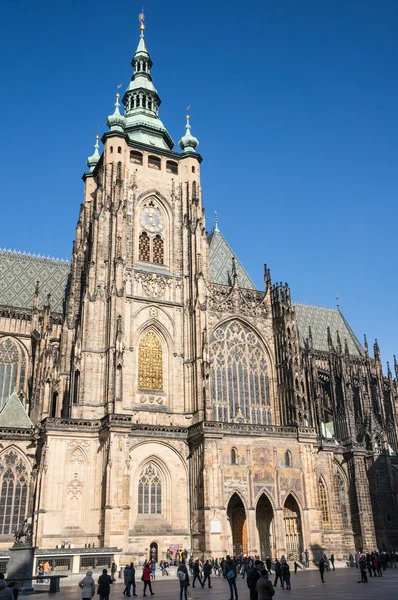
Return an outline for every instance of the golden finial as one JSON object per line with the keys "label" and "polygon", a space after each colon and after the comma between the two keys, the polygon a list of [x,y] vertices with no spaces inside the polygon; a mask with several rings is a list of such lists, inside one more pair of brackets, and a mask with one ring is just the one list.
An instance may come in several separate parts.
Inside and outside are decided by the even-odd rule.
{"label": "golden finial", "polygon": [[188,105],[186,109],[187,113],[186,118],[188,121],[190,118],[190,116],[188,112],[191,108],[191,105]]}
{"label": "golden finial", "polygon": [[99,135],[97,133],[96,137],[97,143],[99,139]]}
{"label": "golden finial", "polygon": [[143,31],[145,30],[144,19],[144,10],[142,7],[142,11],[138,16],[140,24],[139,28],[142,32]]}
{"label": "golden finial", "polygon": [[116,93],[116,98],[117,100],[120,96],[120,94],[118,93]]}

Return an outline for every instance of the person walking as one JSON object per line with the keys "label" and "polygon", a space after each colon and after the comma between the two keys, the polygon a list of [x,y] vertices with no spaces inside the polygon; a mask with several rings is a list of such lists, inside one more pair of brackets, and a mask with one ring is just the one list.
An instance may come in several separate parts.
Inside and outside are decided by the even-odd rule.
{"label": "person walking", "polygon": [[115,575],[117,571],[117,566],[115,562],[113,561],[111,565],[111,574],[112,582],[114,583],[116,580]]}
{"label": "person walking", "polygon": [[324,578],[325,565],[325,561],[323,557],[322,557],[319,562],[319,570],[322,582],[325,583]]}
{"label": "person walking", "polygon": [[146,590],[148,586],[151,596],[154,595],[151,584],[151,575],[152,571],[151,566],[147,563],[149,562],[145,562],[143,568],[142,580],[144,584],[143,596],[146,596]]}
{"label": "person walking", "polygon": [[238,600],[238,595],[236,583],[236,566],[229,555],[227,555],[226,560],[224,564],[224,568],[225,576],[228,582],[230,590],[230,596],[229,600],[234,600],[234,592],[235,594],[235,600]]}
{"label": "person walking", "polygon": [[109,600],[110,591],[110,587],[112,583],[112,579],[111,578],[108,574],[107,569],[103,569],[102,574],[99,578],[98,581],[98,593],[100,597],[100,600]]}
{"label": "person walking", "polygon": [[123,593],[123,595],[128,596],[130,596],[130,589],[131,585],[129,585],[129,576],[130,566],[127,564],[124,569],[123,574],[124,581],[125,587]]}
{"label": "person walking", "polygon": [[278,580],[280,580],[281,586],[283,589],[284,587],[282,576],[282,567],[281,563],[277,558],[275,561],[274,573],[275,572],[274,586],[276,589]]}
{"label": "person walking", "polygon": [[332,566],[333,571],[335,571],[335,565],[334,567],[335,558],[333,552],[330,557],[330,562]]}
{"label": "person walking", "polygon": [[88,570],[85,577],[78,584],[81,589],[81,596],[82,600],[90,600],[94,597],[95,593],[95,582],[92,576],[93,572],[90,570]]}
{"label": "person walking", "polygon": [[6,582],[4,579],[4,574],[0,572],[0,600],[14,600],[12,589],[8,587]]}
{"label": "person walking", "polygon": [[[43,565],[43,574],[44,576],[48,576],[50,572],[50,565],[48,561],[49,560],[46,560]],[[48,579],[44,579],[43,582],[46,583],[50,583],[50,580]]]}
{"label": "person walking", "polygon": [[294,563],[294,573],[297,574],[297,570],[299,567],[302,571],[302,567],[296,560]]}
{"label": "person walking", "polygon": [[205,584],[207,580],[208,582],[208,588],[212,588],[211,582],[211,578],[212,566],[208,559],[207,561],[206,559],[204,566],[203,567],[203,573],[204,577],[203,582],[203,587],[205,587]]}
{"label": "person walking", "polygon": [[272,569],[271,571],[272,566],[272,562],[270,557],[268,555],[265,562],[267,571],[268,571],[268,575],[271,575],[272,573]]}
{"label": "person walking", "polygon": [[151,576],[152,580],[155,580],[156,576],[156,561],[153,559],[152,558],[151,565]]}
{"label": "person walking", "polygon": [[177,576],[179,580],[180,586],[180,600],[183,600],[184,595],[184,600],[188,600],[188,588],[190,584],[189,575],[188,570],[186,566],[185,561],[182,561],[178,568],[177,572]]}
{"label": "person walking", "polygon": [[306,570],[307,565],[306,560],[306,553],[307,552],[303,551],[301,556],[302,560],[303,569]]}
{"label": "person walking", "polygon": [[200,568],[199,559],[197,558],[193,564],[193,579],[192,586],[194,589],[196,580],[197,578],[202,588],[204,587],[204,585],[201,578],[200,572]]}
{"label": "person walking", "polygon": [[271,582],[268,578],[268,572],[266,569],[262,569],[260,575],[262,576],[258,579],[256,588],[258,596],[258,600],[269,600],[275,595],[275,590]]}
{"label": "person walking", "polygon": [[381,561],[380,557],[378,553],[376,553],[373,560],[375,568],[379,577],[381,577],[383,576],[382,571]]}
{"label": "person walking", "polygon": [[136,592],[135,571],[135,567],[133,562],[131,562],[128,568],[127,588],[127,592],[126,595],[130,596],[131,594],[131,586],[133,589],[133,596],[137,596]]}

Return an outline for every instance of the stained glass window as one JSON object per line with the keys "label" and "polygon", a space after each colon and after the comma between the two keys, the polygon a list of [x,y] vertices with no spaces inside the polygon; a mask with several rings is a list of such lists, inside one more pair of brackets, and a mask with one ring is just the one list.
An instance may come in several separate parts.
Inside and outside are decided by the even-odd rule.
{"label": "stained glass window", "polygon": [[162,510],[162,492],[161,479],[157,469],[152,463],[149,463],[141,474],[138,487],[138,514],[161,514]]}
{"label": "stained glass window", "polygon": [[211,338],[209,346],[211,369],[211,378],[213,413],[215,420],[259,424],[271,424],[270,389],[267,361],[265,351],[258,336],[250,329],[238,320],[233,320],[222,325],[216,329]]}
{"label": "stained glass window", "polygon": [[138,352],[138,388],[145,390],[163,390],[163,354],[161,342],[157,336],[153,331],[148,331],[140,340]]}
{"label": "stained glass window", "polygon": [[164,245],[163,240],[160,235],[156,235],[154,239],[153,240],[153,262],[159,264],[163,264],[164,260]]}
{"label": "stained glass window", "polygon": [[150,261],[150,240],[148,235],[146,232],[142,232],[139,237],[139,260],[144,261]]}
{"label": "stained glass window", "polygon": [[318,483],[319,506],[320,506],[322,514],[322,521],[328,523],[329,521],[329,512],[327,494],[326,488],[324,483],[321,478]]}
{"label": "stained glass window", "polygon": [[14,390],[18,392],[24,389],[25,378],[26,374],[26,361],[25,356],[18,343],[11,338],[4,338],[0,344],[0,406],[11,395]]}
{"label": "stained glass window", "polygon": [[0,535],[9,535],[16,531],[22,524],[26,515],[28,482],[25,464],[17,453],[12,450],[4,455],[0,462]]}

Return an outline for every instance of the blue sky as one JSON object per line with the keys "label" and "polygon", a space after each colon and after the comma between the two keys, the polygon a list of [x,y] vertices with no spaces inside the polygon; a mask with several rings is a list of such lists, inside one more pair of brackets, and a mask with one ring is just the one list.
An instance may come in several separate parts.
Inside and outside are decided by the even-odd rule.
{"label": "blue sky", "polygon": [[[338,294],[342,311],[359,337],[366,331],[370,343],[378,337],[384,362],[398,350],[398,287],[395,264],[397,255],[398,131],[398,3],[394,0],[280,0],[196,2],[146,0],[146,41],[154,63],[152,76],[163,102],[159,115],[176,142],[184,132],[185,107],[191,103],[192,131],[199,139],[203,157],[202,182],[208,229],[212,228],[214,210],[218,211],[220,229],[261,290],[264,261],[270,266],[273,281],[289,282],[294,300],[333,307]],[[131,76],[130,61],[137,44],[140,4],[131,0],[59,2],[12,0],[3,7],[0,36],[1,66],[2,161],[0,246],[59,257],[69,257],[83,189],[81,179],[87,156],[92,153],[95,134],[106,130],[106,116],[112,112],[116,85],[122,82],[125,89]]]}

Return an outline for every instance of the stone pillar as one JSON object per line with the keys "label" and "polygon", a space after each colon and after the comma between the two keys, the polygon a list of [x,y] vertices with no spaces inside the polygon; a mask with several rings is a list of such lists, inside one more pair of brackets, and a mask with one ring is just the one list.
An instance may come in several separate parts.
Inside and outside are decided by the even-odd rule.
{"label": "stone pillar", "polygon": [[358,549],[362,549],[365,551],[370,551],[377,547],[372,507],[368,479],[365,468],[364,459],[364,455],[361,454],[352,456],[351,463],[354,476],[357,505],[358,507],[358,529],[355,533],[355,541]]}

